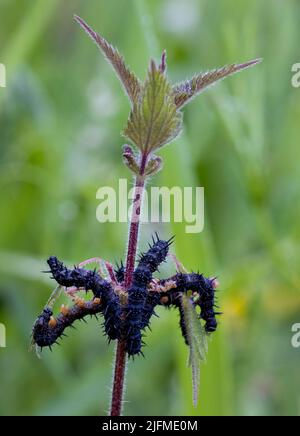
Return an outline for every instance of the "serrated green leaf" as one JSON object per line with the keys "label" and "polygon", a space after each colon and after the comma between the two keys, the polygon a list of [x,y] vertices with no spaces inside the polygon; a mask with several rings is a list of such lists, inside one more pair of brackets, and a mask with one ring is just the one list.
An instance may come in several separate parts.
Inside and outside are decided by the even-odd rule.
{"label": "serrated green leaf", "polygon": [[177,108],[180,108],[190,101],[190,100],[210,86],[216,82],[221,80],[231,75],[250,67],[255,65],[261,61],[261,59],[257,59],[243,64],[234,64],[225,66],[221,68],[206,72],[195,75],[192,79],[185,81],[173,86],[173,91],[175,104]]}
{"label": "serrated green leaf", "polygon": [[81,18],[75,15],[74,18],[76,21],[91,38],[97,45],[114,69],[124,88],[131,101],[132,105],[136,101],[141,89],[140,82],[133,72],[131,72],[125,63],[123,58],[119,52],[100,35],[96,32],[90,28],[86,22]]}
{"label": "serrated green leaf", "polygon": [[207,336],[198,316],[194,305],[193,305],[189,295],[182,294],[182,305],[189,346],[189,358],[188,363],[192,370],[193,399],[194,406],[196,407],[198,402],[198,398],[200,381],[200,363],[206,359],[206,355],[208,348],[207,340]]}
{"label": "serrated green leaf", "polygon": [[147,77],[138,100],[133,106],[127,125],[123,133],[128,138],[143,152],[148,152],[156,150],[172,140],[180,133],[182,124],[182,114],[177,110],[172,93],[172,88],[167,79],[163,71],[156,67],[155,61],[151,61]]}

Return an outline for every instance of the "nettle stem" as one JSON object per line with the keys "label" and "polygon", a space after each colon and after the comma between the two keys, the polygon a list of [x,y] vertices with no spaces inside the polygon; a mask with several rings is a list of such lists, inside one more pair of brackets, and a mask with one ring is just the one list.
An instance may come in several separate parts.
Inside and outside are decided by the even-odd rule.
{"label": "nettle stem", "polygon": [[[129,231],[127,253],[124,286],[125,290],[129,289],[132,281],[136,258],[138,242],[141,215],[142,209],[143,195],[145,187],[145,171],[148,155],[144,153],[141,157],[140,166],[140,173],[136,176],[134,196],[132,203],[132,210],[131,219],[129,225]],[[126,340],[121,338],[117,344],[115,359],[114,375],[110,416],[120,416],[122,411],[123,398],[124,392],[125,377],[127,364],[126,345]]]}
{"label": "nettle stem", "polygon": [[126,347],[126,342],[123,340],[119,340],[117,344],[116,350],[115,361],[114,375],[112,396],[110,416],[120,416],[122,411],[122,405],[123,399],[125,378],[127,362],[127,357],[125,349]]}
{"label": "nettle stem", "polygon": [[145,183],[144,178],[140,176],[137,176],[136,180],[134,198],[133,202],[132,215],[130,224],[128,245],[125,275],[125,289],[128,290],[131,284],[132,280],[132,276],[134,271],[135,263],[138,241],[140,222],[141,209],[142,205],[144,187]]}

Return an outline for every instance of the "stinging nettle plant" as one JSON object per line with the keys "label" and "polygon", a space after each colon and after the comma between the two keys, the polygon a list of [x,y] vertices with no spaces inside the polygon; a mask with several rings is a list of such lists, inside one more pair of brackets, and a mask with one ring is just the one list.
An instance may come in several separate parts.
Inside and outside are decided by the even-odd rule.
{"label": "stinging nettle plant", "polygon": [[[156,234],[153,238],[148,250],[137,259],[139,228],[144,189],[147,179],[162,170],[162,159],[155,153],[163,146],[175,139],[182,130],[182,107],[189,102],[197,95],[219,80],[259,63],[260,59],[241,64],[234,64],[208,72],[197,74],[191,79],[172,86],[167,76],[166,52],[164,50],[159,65],[151,59],[145,81],[141,82],[128,68],[119,52],[101,36],[95,32],[80,17],[74,16],[75,20],[87,33],[97,45],[113,68],[122,84],[130,101],[131,109],[128,121],[123,134],[135,146],[125,145],[123,149],[123,162],[135,176],[135,187],[129,231],[126,262],[116,266],[99,258],[87,259],[70,270],[53,255],[47,260],[53,279],[57,282],[57,286],[34,325],[32,333],[32,343],[39,347],[51,346],[64,335],[66,327],[73,327],[73,323],[86,317],[101,314],[104,319],[103,328],[108,340],[117,342],[110,414],[116,416],[121,415],[127,358],[143,354],[143,343],[144,330],[148,327],[157,306],[174,307],[179,311],[181,333],[190,352],[189,363],[192,369],[193,387],[193,402],[197,404],[200,365],[200,361],[204,359],[207,348],[207,336],[217,329],[215,296],[217,282],[216,278],[207,278],[197,273],[188,273],[181,263],[168,250],[174,238],[164,241]],[[158,279],[153,276],[162,262],[169,256],[175,261],[176,273],[167,279]],[[62,305],[58,315],[54,317],[53,308],[55,302],[63,290],[72,302],[69,306]],[[92,298],[88,300],[78,296],[81,290],[92,291]],[[98,270],[85,269],[85,265],[96,262],[99,266]]]}

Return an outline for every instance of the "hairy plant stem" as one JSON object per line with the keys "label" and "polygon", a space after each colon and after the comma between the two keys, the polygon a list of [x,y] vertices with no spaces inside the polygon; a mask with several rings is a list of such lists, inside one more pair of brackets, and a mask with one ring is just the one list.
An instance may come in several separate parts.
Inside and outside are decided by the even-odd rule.
{"label": "hairy plant stem", "polygon": [[127,343],[123,340],[119,340],[117,344],[116,350],[115,361],[114,376],[112,396],[110,416],[120,416],[122,411],[122,407],[124,388],[127,358],[125,348]]}
{"label": "hairy plant stem", "polygon": [[[135,264],[137,249],[141,214],[142,208],[143,194],[145,186],[145,177],[144,175],[148,156],[145,152],[141,157],[140,166],[140,173],[136,176],[134,196],[132,203],[132,213],[130,221],[125,274],[124,285],[125,290],[128,290],[132,281]],[[120,416],[122,412],[122,408],[127,361],[126,350],[126,341],[121,337],[118,341],[115,358],[114,375],[112,396],[110,416]]]}

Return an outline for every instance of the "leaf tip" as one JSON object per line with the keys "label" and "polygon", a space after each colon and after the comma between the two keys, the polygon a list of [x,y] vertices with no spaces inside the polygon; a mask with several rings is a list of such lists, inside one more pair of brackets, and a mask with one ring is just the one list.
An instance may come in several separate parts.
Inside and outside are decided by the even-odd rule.
{"label": "leaf tip", "polygon": [[167,56],[166,49],[164,49],[162,53],[161,60],[161,62],[159,66],[159,69],[161,73],[165,73],[167,66],[167,61],[166,63]]}
{"label": "leaf tip", "polygon": [[85,21],[79,16],[76,14],[74,14],[73,17],[74,21],[78,23],[80,26],[85,27],[86,25]]}
{"label": "leaf tip", "polygon": [[149,73],[150,71],[153,75],[157,70],[157,66],[155,61],[152,57],[150,60],[149,69]]}
{"label": "leaf tip", "polygon": [[239,64],[236,66],[237,70],[240,70],[251,67],[260,63],[262,63],[263,59],[264,58],[256,58],[258,59],[251,60],[247,62],[240,64]]}
{"label": "leaf tip", "polygon": [[96,34],[91,28],[81,17],[75,14],[73,17],[76,23],[77,22],[80,26],[92,39],[96,40]]}

